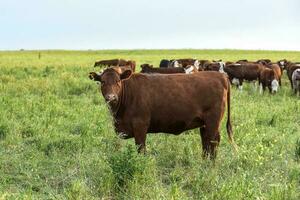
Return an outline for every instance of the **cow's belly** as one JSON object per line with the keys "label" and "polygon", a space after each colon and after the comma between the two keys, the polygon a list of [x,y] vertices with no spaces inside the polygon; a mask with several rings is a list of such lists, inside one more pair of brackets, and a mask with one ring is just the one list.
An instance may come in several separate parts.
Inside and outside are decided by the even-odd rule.
{"label": "cow's belly", "polygon": [[167,121],[157,120],[151,120],[151,122],[150,124],[147,132],[150,133],[156,133],[160,132],[174,134],[179,134],[187,130],[193,129],[203,126],[204,123],[203,122],[200,118],[201,117],[194,117],[193,119],[187,120],[180,119]]}

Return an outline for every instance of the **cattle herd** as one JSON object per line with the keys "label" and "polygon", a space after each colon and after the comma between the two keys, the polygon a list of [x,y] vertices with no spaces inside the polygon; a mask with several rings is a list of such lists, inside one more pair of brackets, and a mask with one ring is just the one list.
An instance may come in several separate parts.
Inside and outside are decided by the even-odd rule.
{"label": "cattle herd", "polygon": [[134,138],[139,152],[144,152],[146,147],[146,137],[147,133],[158,133],[163,132],[177,135],[187,130],[199,128],[202,142],[203,156],[206,157],[215,158],[217,147],[220,141],[220,123],[222,119],[227,105],[227,120],[226,127],[229,140],[233,147],[237,149],[235,142],[234,144],[230,116],[230,93],[231,85],[236,85],[241,91],[244,81],[259,83],[261,93],[268,88],[269,92],[273,94],[276,93],[281,85],[281,77],[284,70],[286,70],[293,92],[300,95],[300,63],[291,62],[284,59],[277,62],[273,62],[268,59],[261,59],[256,61],[240,60],[236,62],[211,61],[207,60],[187,59],[161,60],[159,67],[155,67],[149,64],[142,64],[140,73],[135,73],[136,62],[131,60],[115,59],[97,61],[94,66],[105,66],[105,69],[98,72],[90,72],[89,78],[99,83],[100,90],[114,118],[114,125],[117,133],[123,138]]}

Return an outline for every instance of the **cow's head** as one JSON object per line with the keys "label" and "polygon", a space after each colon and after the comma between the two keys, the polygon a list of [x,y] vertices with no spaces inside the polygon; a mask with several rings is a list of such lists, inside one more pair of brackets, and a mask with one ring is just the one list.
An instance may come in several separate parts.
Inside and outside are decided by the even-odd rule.
{"label": "cow's head", "polygon": [[267,77],[267,84],[271,93],[276,93],[278,91],[279,85],[278,77],[275,71],[274,70],[270,70]]}
{"label": "cow's head", "polygon": [[278,64],[283,71],[284,68],[285,70],[288,62],[286,59],[285,59],[281,60],[280,60],[277,62]]}
{"label": "cow's head", "polygon": [[225,73],[224,68],[225,70],[225,63],[221,61],[222,62],[218,62],[218,63],[220,67],[219,68],[219,72],[224,73]]}
{"label": "cow's head", "polygon": [[89,76],[92,80],[100,82],[100,86],[99,86],[103,96],[105,98],[106,102],[111,104],[112,106],[116,106],[120,98],[120,97],[122,90],[122,82],[130,78],[132,74],[133,73],[131,69],[119,67],[114,67],[106,69],[101,73],[91,72]]}

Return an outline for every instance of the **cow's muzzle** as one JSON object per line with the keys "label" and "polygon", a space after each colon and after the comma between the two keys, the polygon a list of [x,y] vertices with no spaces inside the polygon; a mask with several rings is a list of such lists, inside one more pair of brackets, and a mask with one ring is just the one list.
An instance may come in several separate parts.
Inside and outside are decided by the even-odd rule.
{"label": "cow's muzzle", "polygon": [[105,99],[107,103],[114,102],[118,100],[118,99],[117,95],[113,94],[109,94],[105,96]]}

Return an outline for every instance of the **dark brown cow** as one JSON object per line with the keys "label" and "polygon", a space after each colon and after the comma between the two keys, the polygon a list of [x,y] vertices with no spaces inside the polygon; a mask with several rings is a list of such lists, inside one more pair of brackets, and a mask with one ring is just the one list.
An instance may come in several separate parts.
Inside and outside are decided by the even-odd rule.
{"label": "dark brown cow", "polygon": [[100,88],[103,96],[108,104],[114,118],[114,124],[117,132],[122,134],[123,138],[134,138],[139,151],[145,151],[147,133],[158,133],[162,132],[177,135],[187,130],[199,128],[201,133],[203,152],[204,157],[209,156],[214,159],[216,155],[216,148],[219,144],[220,140],[220,124],[224,114],[227,103],[227,122],[226,126],[230,142],[235,146],[233,139],[230,116],[230,85],[228,79],[224,74],[216,72],[203,72],[186,75],[180,74],[172,74],[168,75],[162,74],[133,74],[131,70],[127,70],[122,73],[120,68],[107,68],[102,74],[91,73],[90,78],[101,82]]}
{"label": "dark brown cow", "polygon": [[207,71],[219,71],[220,67],[219,63],[214,63],[216,62],[212,63],[207,63],[203,66],[205,66],[204,70]]}
{"label": "dark brown cow", "polygon": [[185,73],[185,69],[182,67],[163,68],[153,68],[153,66],[148,64],[145,64],[141,65],[141,67],[142,69],[140,73],[153,73],[166,74],[181,73]]}
{"label": "dark brown cow", "polygon": [[263,68],[260,72],[259,81],[260,89],[260,93],[262,93],[267,88],[268,88],[270,93],[276,93],[278,90],[279,82],[278,84],[279,79],[276,72],[271,68]]}
{"label": "dark brown cow", "polygon": [[260,73],[260,72],[264,67],[263,65],[259,64],[253,64],[245,63],[243,64],[237,63],[233,64],[230,64],[225,66],[224,70],[227,74],[228,75],[231,82],[233,84],[238,85],[236,86],[240,88],[238,89],[242,89],[242,85],[244,80],[249,81],[254,81],[258,80]]}
{"label": "dark brown cow", "polygon": [[204,70],[207,71],[215,71],[224,72],[225,64],[224,62],[220,61],[214,61],[210,63],[208,63],[208,62],[204,64]]}

